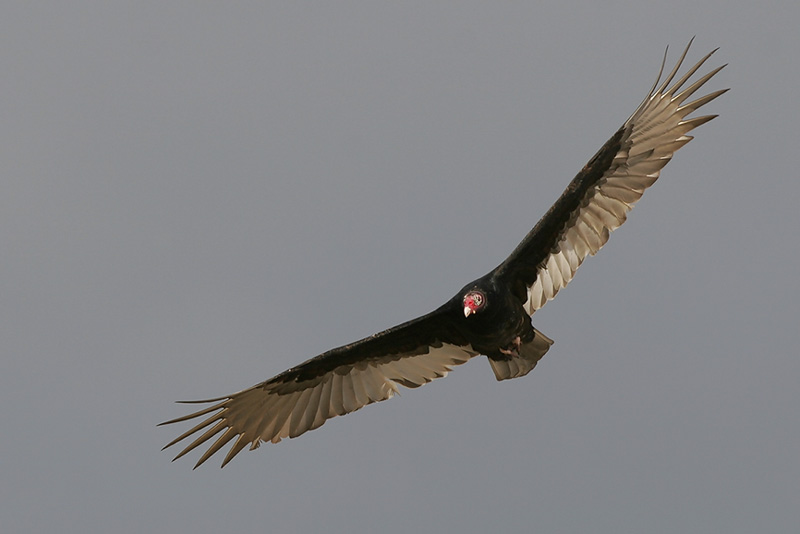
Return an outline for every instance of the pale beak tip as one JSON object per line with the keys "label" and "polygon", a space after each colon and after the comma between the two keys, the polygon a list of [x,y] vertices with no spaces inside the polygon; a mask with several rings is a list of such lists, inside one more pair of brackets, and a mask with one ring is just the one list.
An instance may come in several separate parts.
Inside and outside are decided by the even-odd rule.
{"label": "pale beak tip", "polygon": [[465,317],[469,317],[473,312],[473,311],[469,306],[465,306],[464,309],[464,315]]}

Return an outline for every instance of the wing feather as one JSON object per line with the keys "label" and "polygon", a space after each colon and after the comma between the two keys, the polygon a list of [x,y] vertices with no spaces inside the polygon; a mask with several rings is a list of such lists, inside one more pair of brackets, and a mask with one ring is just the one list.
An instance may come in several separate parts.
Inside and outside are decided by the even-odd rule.
{"label": "wing feather", "polygon": [[331,407],[334,414],[340,416],[345,414],[343,388],[342,383],[343,379],[342,375],[334,372],[331,378],[332,382],[331,391]]}
{"label": "wing feather", "polygon": [[224,459],[221,465],[223,467],[235,456],[245,448],[249,443],[247,439],[245,434],[239,434],[237,441],[234,444],[229,450]]}
{"label": "wing feather", "polygon": [[415,388],[446,375],[454,366],[464,363],[477,354],[468,345],[444,341],[447,336],[439,332],[451,329],[437,327],[444,312],[440,309],[429,315],[349,345],[335,349],[260,384],[229,396],[209,400],[213,405],[161,424],[169,424],[203,417],[199,423],[169,443],[165,449],[196,435],[194,440],[177,454],[176,459],[207,443],[212,443],[202,454],[195,467],[200,465],[232,441],[233,445],[224,457],[223,466],[248,445],[253,450],[266,441],[276,443],[285,438],[293,438],[321,426],[330,418],[356,411],[367,405],[391,398],[397,391],[398,385]]}
{"label": "wing feather", "polygon": [[309,428],[303,424],[305,419],[313,412],[308,408],[312,395],[316,392],[318,397],[321,391],[320,387],[306,389],[300,392],[299,396],[293,407],[291,414],[289,428],[289,433],[290,437],[295,437],[305,432]]}
{"label": "wing feather", "polygon": [[577,269],[588,256],[596,254],[608,240],[610,233],[624,223],[628,213],[646,190],[658,179],[661,170],[670,160],[674,153],[693,138],[686,133],[713,119],[715,115],[686,118],[689,114],[723,94],[727,89],[714,91],[690,102],[684,103],[721,70],[725,65],[713,69],[685,87],[691,78],[715,52],[711,51],[679,78],[675,79],[688,52],[691,41],[674,67],[661,83],[657,80],[650,92],[633,114],[580,172],[553,206],[515,250],[495,271],[495,276],[505,279],[524,303],[527,312],[533,314],[570,282]]}
{"label": "wing feather", "polygon": [[322,402],[321,397],[324,389],[321,385],[311,389],[312,393],[311,393],[307,407],[304,412],[301,422],[295,432],[296,437],[314,428],[315,428],[314,423],[319,412],[319,407]]}
{"label": "wing feather", "polygon": [[342,377],[344,404],[345,413],[350,413],[362,407],[358,405],[353,384],[353,375],[352,372]]}
{"label": "wing feather", "polygon": [[331,409],[331,395],[332,381],[330,378],[323,381],[318,388],[320,391],[320,395],[319,404],[314,415],[314,420],[310,428],[311,429],[315,429],[322,425],[326,420],[335,416],[335,414]]}

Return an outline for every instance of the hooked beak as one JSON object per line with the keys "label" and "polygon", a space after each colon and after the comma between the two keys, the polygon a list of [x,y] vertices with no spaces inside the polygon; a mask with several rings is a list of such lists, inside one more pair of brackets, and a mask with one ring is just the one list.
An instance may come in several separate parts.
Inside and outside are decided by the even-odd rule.
{"label": "hooked beak", "polygon": [[464,309],[464,315],[465,317],[469,317],[474,312],[472,308],[468,306],[465,306]]}

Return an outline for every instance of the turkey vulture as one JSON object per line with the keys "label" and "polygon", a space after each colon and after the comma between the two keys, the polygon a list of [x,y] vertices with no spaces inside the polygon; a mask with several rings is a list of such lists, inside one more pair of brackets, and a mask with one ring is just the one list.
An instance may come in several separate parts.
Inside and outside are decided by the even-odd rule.
{"label": "turkey vulture", "polygon": [[573,179],[566,190],[505,261],[488,274],[464,286],[453,298],[431,313],[350,344],[326,352],[257,385],[233,394],[194,403],[214,403],[198,411],[161,424],[170,424],[208,416],[165,446],[170,447],[193,435],[200,434],[176,456],[175,460],[220,434],[198,460],[195,469],[233,439],[232,445],[222,463],[223,467],[246,446],[255,449],[264,441],[278,442],[318,428],[329,419],[393,397],[399,386],[415,388],[446,375],[452,368],[480,355],[486,355],[498,381],[520,377],[530,372],[554,342],[531,325],[531,316],[568,284],[585,258],[598,252],[606,242],[611,231],[622,225],[633,205],[656,180],[673,153],[692,139],[687,133],[717,116],[686,117],[728,90],[717,90],[687,103],[688,99],[726,65],[717,67],[684,88],[692,76],[716,50],[708,54],[675,81],[692,41],[662,84],[666,53],[657,79],[644,101]]}

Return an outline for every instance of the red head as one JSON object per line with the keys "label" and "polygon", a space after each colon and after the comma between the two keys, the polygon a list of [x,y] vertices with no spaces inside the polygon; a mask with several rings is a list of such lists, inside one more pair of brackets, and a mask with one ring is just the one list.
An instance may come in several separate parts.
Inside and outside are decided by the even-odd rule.
{"label": "red head", "polygon": [[471,290],[465,294],[463,300],[464,312],[465,318],[481,310],[486,305],[486,298],[483,292],[476,290]]}

